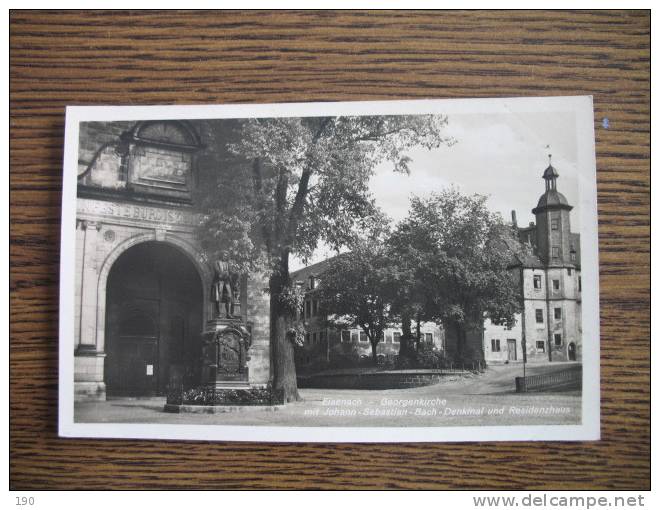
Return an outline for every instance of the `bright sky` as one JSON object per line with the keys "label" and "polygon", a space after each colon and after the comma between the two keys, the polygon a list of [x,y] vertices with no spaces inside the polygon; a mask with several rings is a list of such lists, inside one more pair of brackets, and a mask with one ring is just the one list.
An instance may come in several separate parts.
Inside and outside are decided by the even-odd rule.
{"label": "bright sky", "polygon": [[[410,195],[425,196],[450,185],[456,185],[463,193],[488,195],[491,210],[500,212],[506,221],[510,221],[512,210],[516,210],[519,226],[525,226],[535,219],[531,211],[545,190],[545,184],[541,177],[548,164],[548,153],[552,154],[552,163],[559,173],[557,188],[574,208],[571,214],[571,230],[579,233],[579,218],[577,172],[577,138],[574,113],[556,113],[496,114],[486,115],[478,114],[450,115],[447,133],[457,140],[455,145],[434,150],[416,149],[409,153],[413,160],[410,164],[411,172],[409,176],[393,173],[391,164],[380,164],[369,186],[379,205],[395,222],[407,216]],[[309,264],[315,263],[335,254],[326,247],[320,245]],[[291,258],[291,271],[306,266],[298,258]]]}

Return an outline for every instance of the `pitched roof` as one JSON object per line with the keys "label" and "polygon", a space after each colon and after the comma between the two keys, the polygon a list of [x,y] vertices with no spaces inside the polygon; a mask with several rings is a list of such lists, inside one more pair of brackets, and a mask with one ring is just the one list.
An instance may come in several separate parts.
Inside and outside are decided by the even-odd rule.
{"label": "pitched roof", "polygon": [[327,269],[331,261],[332,261],[341,255],[337,255],[295,271],[290,274],[291,280],[294,281],[298,280],[305,281],[311,276],[318,276],[323,274]]}

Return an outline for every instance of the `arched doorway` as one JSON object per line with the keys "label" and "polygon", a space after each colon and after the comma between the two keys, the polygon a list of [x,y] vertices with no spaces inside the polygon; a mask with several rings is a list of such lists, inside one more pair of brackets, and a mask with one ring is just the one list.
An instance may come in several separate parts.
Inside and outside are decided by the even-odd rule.
{"label": "arched doorway", "polygon": [[119,395],[143,396],[165,394],[171,371],[178,370],[195,382],[199,377],[201,350],[202,310],[202,283],[198,272],[187,256],[178,248],[163,242],[150,241],[141,243],[129,248],[117,258],[110,270],[107,283],[105,338],[106,344],[105,377],[106,389],[108,396]]}
{"label": "arched doorway", "polygon": [[575,343],[571,342],[568,346],[568,359],[571,361],[576,361],[576,347]]}

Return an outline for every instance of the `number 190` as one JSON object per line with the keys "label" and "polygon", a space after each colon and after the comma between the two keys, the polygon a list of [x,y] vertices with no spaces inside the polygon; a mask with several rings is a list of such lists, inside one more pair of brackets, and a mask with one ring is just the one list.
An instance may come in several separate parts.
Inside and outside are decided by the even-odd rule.
{"label": "number 190", "polygon": [[33,506],[34,504],[34,497],[30,497],[22,496],[21,497],[17,496],[16,499],[16,506]]}

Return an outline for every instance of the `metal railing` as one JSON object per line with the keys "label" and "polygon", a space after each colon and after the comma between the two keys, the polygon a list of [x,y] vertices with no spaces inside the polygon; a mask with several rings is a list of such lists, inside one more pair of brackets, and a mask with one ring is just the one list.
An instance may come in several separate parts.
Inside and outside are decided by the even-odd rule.
{"label": "metal railing", "polygon": [[548,373],[515,378],[516,388],[516,392],[540,391],[552,389],[580,389],[582,378],[582,365],[577,365],[564,370],[560,370]]}

